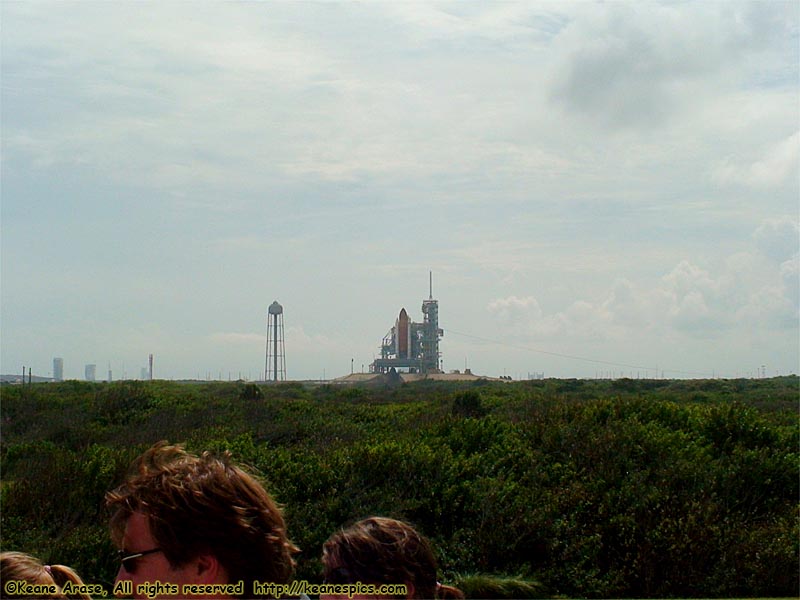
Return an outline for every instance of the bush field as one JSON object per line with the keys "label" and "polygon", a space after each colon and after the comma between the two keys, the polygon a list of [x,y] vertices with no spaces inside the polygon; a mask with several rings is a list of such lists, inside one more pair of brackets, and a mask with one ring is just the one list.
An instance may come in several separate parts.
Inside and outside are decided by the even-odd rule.
{"label": "bush field", "polygon": [[106,527],[103,494],[121,482],[133,458],[159,439],[183,444],[192,451],[229,449],[237,460],[255,468],[285,510],[290,536],[300,548],[296,578],[319,582],[321,545],[334,530],[361,517],[377,514],[407,519],[432,540],[437,550],[443,582],[462,583],[472,598],[487,594],[587,597],[798,597],[799,526],[799,380],[796,376],[754,380],[556,380],[456,383],[426,381],[382,388],[282,384],[142,382],[88,383],[74,381],[2,387],[0,461],[0,547],[29,552],[49,563],[70,564],[89,582],[111,584],[117,567]]}

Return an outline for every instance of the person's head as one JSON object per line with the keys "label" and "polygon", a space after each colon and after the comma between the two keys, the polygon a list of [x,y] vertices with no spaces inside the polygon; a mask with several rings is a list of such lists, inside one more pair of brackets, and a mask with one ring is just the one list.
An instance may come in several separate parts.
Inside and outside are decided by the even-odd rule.
{"label": "person's head", "polygon": [[216,456],[206,451],[200,456],[187,453],[182,447],[160,442],[148,450],[133,463],[130,475],[125,483],[106,495],[106,504],[111,510],[111,536],[120,551],[122,563],[116,580],[131,580],[135,587],[146,582],[211,584],[244,582],[244,596],[253,596],[253,582],[270,583],[286,583],[291,579],[294,566],[292,555],[298,550],[288,539],[284,519],[278,506],[257,479],[241,467],[234,465],[228,453]]}
{"label": "person's head", "polygon": [[407,588],[407,598],[464,598],[463,593],[456,588],[437,583],[437,566],[430,542],[410,525],[398,520],[382,517],[369,517],[335,533],[324,543],[322,560],[325,582],[334,584],[359,583],[378,585],[391,584],[404,584]]}
{"label": "person's head", "polygon": [[[64,565],[45,565],[35,557],[25,553],[8,551],[0,553],[0,580],[4,589],[0,593],[1,597],[12,597],[22,599],[42,598],[64,600],[92,600],[87,593],[64,594],[62,590],[67,581],[81,587],[84,583],[74,570]],[[30,588],[24,588],[14,585],[14,592],[10,593],[4,588],[12,582],[21,582],[36,587]]]}

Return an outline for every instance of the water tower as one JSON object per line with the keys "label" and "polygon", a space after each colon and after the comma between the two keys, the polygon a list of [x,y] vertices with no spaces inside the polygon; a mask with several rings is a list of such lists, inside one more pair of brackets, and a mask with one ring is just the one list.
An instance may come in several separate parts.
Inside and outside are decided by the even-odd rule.
{"label": "water tower", "polygon": [[283,313],[283,307],[275,300],[268,308],[266,352],[265,380],[270,381],[286,381],[285,353],[284,338]]}

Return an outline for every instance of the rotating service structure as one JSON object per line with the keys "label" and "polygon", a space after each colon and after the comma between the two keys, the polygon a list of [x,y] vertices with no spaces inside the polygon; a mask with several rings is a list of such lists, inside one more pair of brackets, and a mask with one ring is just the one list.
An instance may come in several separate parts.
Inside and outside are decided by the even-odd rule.
{"label": "rotating service structure", "polygon": [[392,370],[423,373],[441,373],[440,362],[439,340],[445,334],[438,324],[438,301],[432,298],[432,277],[431,279],[430,296],[422,302],[423,323],[412,322],[406,310],[402,308],[396,320],[395,324],[383,338],[380,349],[380,358],[376,358],[370,366],[370,372],[385,373]]}

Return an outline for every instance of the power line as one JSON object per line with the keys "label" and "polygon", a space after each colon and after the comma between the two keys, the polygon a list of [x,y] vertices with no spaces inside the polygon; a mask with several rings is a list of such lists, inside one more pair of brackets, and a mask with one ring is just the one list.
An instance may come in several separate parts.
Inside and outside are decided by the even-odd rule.
{"label": "power line", "polygon": [[[659,368],[651,366],[636,365],[590,358],[560,353],[530,347],[477,336],[447,329],[447,332],[460,336],[469,338],[496,345],[564,358],[598,364],[636,369],[651,370],[658,372]],[[713,377],[713,375],[708,373],[676,370],[677,369],[660,369],[663,372],[675,373],[708,377]]]}

